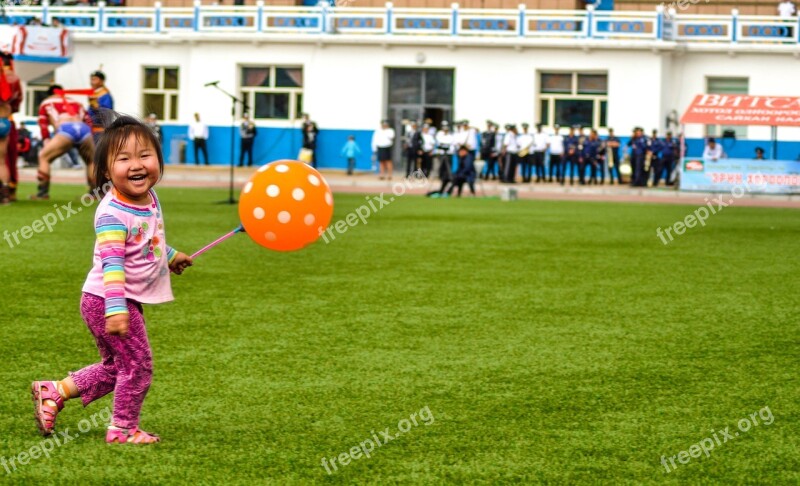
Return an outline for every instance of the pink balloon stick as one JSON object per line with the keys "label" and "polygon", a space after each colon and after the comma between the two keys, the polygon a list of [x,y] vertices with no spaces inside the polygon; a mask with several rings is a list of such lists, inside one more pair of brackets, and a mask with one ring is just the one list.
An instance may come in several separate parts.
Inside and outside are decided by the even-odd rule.
{"label": "pink balloon stick", "polygon": [[244,228],[240,224],[237,228],[215,240],[191,255],[192,260],[193,259],[215,246],[236,234],[240,232],[244,232]]}

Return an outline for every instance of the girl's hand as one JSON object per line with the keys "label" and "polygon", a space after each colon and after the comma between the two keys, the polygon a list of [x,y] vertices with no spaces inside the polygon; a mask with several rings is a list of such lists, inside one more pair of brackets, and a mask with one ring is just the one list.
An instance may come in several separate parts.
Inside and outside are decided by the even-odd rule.
{"label": "girl's hand", "polygon": [[178,275],[182,274],[185,268],[193,265],[193,261],[192,258],[181,252],[178,252],[171,264],[170,263],[169,267],[171,271]]}
{"label": "girl's hand", "polygon": [[118,336],[123,338],[127,336],[129,327],[129,318],[128,314],[118,314],[106,318],[106,324],[105,329],[108,334]]}

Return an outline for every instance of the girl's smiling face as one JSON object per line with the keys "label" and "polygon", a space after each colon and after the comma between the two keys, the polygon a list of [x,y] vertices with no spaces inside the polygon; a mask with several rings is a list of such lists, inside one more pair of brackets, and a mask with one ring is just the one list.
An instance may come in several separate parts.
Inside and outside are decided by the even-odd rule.
{"label": "girl's smiling face", "polygon": [[149,196],[148,192],[160,179],[160,169],[159,162],[155,147],[147,141],[132,134],[110,162],[109,178],[118,192],[135,204],[145,205],[149,203]]}

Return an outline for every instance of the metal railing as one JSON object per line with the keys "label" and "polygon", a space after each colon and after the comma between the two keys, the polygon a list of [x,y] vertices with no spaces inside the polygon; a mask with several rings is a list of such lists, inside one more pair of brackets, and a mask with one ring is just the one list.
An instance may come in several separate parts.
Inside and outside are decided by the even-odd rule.
{"label": "metal railing", "polygon": [[672,11],[665,13],[662,6],[651,12],[596,11],[590,6],[585,10],[528,10],[522,5],[517,9],[461,9],[457,3],[446,9],[394,8],[390,2],[383,8],[337,7],[324,4],[312,7],[265,6],[261,0],[256,6],[201,6],[198,1],[193,8],[164,8],[157,1],[153,7],[106,7],[102,2],[96,7],[53,7],[46,5],[39,7],[7,7],[0,23],[23,24],[36,17],[49,25],[57,21],[73,32],[102,33],[121,35],[128,33],[166,34],[176,32],[304,35],[423,36],[477,38],[566,39],[668,41],[687,43],[798,44],[800,37],[800,19],[766,16],[740,16],[735,9],[730,15],[677,15]]}

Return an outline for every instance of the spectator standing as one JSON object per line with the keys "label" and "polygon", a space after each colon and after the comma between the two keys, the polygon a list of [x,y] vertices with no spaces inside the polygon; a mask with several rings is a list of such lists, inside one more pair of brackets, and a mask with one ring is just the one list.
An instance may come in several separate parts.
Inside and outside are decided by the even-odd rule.
{"label": "spectator standing", "polygon": [[619,184],[622,185],[620,166],[619,149],[621,145],[619,139],[615,136],[613,127],[608,129],[609,134],[605,141],[606,151],[606,155],[609,173],[609,181],[612,186],[614,183],[614,171],[616,172],[616,176]]}
{"label": "spectator standing", "polygon": [[[446,169],[448,180],[452,179],[452,174],[450,168],[452,164],[452,157],[455,152],[454,147],[454,137],[450,130],[449,123],[446,121],[442,121],[441,128],[436,134],[436,148],[435,152],[438,159],[437,171],[441,179],[442,171]],[[442,166],[447,163],[446,167]]]}
{"label": "spectator standing", "polygon": [[487,121],[487,130],[481,134],[481,157],[486,163],[486,171],[480,175],[481,178],[487,180],[491,179],[495,181],[496,177],[495,172],[498,158],[497,145],[497,126],[491,121]]}
{"label": "spectator standing", "polygon": [[534,141],[534,136],[529,133],[529,123],[521,123],[522,133],[518,134],[516,139],[518,147],[517,158],[521,167],[522,183],[530,183],[532,176],[532,169],[534,160],[534,156],[532,153]]}
{"label": "spectator standing", "polygon": [[102,110],[114,110],[114,104],[113,98],[109,90],[105,85],[106,77],[103,71],[98,70],[90,73],[90,82],[91,88],[95,91],[88,98],[89,105],[87,112],[91,122],[91,126],[92,134],[95,144],[104,130],[104,125],[102,115]]}
{"label": "spectator standing", "polygon": [[517,141],[518,135],[516,126],[512,124],[513,125],[506,125],[506,132],[503,141],[503,147],[501,153],[501,157],[505,159],[503,176],[500,182],[508,183],[512,183],[516,182],[516,170],[518,162],[519,145]]}
{"label": "spectator standing", "polygon": [[431,134],[431,128],[428,124],[424,125],[421,134],[422,142],[421,169],[426,178],[429,177],[432,169],[432,161],[434,149],[436,148],[436,143],[435,134]]}
{"label": "spectator standing", "polygon": [[302,128],[303,141],[302,147],[311,150],[312,155],[311,162],[312,167],[316,168],[317,166],[316,156],[317,140],[319,130],[316,122],[312,121],[306,112],[302,116],[303,121]]}
{"label": "spectator standing", "polygon": [[207,146],[207,140],[209,136],[208,127],[201,121],[199,113],[194,114],[195,121],[190,125],[188,134],[190,139],[193,140],[194,150],[195,164],[200,165],[199,150],[203,153],[205,161],[205,165],[209,165]]}
{"label": "spectator standing", "polygon": [[372,150],[380,164],[379,173],[379,179],[383,180],[385,177],[391,180],[392,176],[393,166],[391,155],[392,147],[395,140],[395,133],[394,129],[390,128],[388,119],[381,122],[381,128],[374,132],[371,145]]}
{"label": "spectator standing", "polygon": [[557,123],[554,127],[554,133],[549,140],[549,150],[550,154],[549,165],[549,182],[553,182],[553,176],[555,172],[556,181],[561,181],[562,159],[564,152],[564,138],[560,133],[560,127]]}
{"label": "spectator standing", "polygon": [[631,164],[633,168],[632,186],[637,187],[644,187],[647,183],[647,174],[644,167],[646,155],[650,150],[648,142],[646,138],[643,134],[643,129],[640,127],[636,127],[632,137],[628,144],[631,149]]}
{"label": "spectator standing", "polygon": [[360,148],[356,142],[354,135],[349,135],[347,141],[343,147],[341,152],[341,156],[347,158],[347,175],[352,175],[356,164],[356,158],[361,152]]}
{"label": "spectator standing", "polygon": [[253,150],[254,140],[257,134],[257,128],[254,122],[250,119],[249,115],[246,111],[243,115],[243,119],[240,125],[240,134],[241,142],[239,167],[243,167],[245,156],[247,154],[248,161],[247,166],[250,167],[253,165]]}
{"label": "spectator standing", "polygon": [[564,185],[567,171],[569,172],[570,178],[570,184],[574,185],[574,173],[576,169],[580,170],[579,165],[580,154],[579,149],[580,143],[579,138],[576,134],[574,126],[570,126],[568,135],[564,140],[566,155],[565,163],[564,163],[561,181],[561,184]]}
{"label": "spectator standing", "polygon": [[536,176],[536,183],[545,181],[544,159],[545,153],[549,146],[549,137],[547,133],[543,132],[541,123],[536,126],[537,130],[533,137],[533,145],[534,157],[533,161],[535,166]]}
{"label": "spectator standing", "polygon": [[679,145],[677,140],[672,137],[672,132],[667,131],[665,139],[664,138],[660,143],[661,154],[660,163],[656,168],[653,181],[653,187],[658,186],[661,176],[664,175],[665,180],[665,184],[670,185],[670,177],[672,173],[675,162],[678,157]]}

